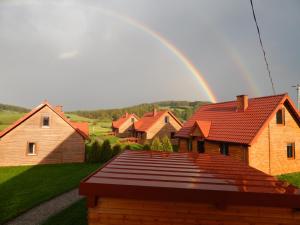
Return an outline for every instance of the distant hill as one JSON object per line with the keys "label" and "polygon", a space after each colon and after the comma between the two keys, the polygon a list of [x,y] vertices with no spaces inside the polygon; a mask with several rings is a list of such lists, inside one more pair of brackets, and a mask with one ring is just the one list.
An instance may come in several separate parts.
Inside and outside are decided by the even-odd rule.
{"label": "distant hill", "polygon": [[141,117],[145,113],[153,110],[153,107],[156,107],[158,109],[167,109],[172,111],[180,120],[185,121],[191,116],[198,107],[204,104],[208,104],[210,102],[196,101],[191,102],[189,101],[162,101],[158,102],[150,103],[145,103],[128,107],[123,108],[109,109],[89,110],[87,111],[83,110],[68,112],[77,115],[84,117],[92,119],[105,120],[114,120],[118,118],[126,112],[130,113],[134,113]]}
{"label": "distant hill", "polygon": [[15,106],[11,105],[3,104],[0,103],[0,111],[9,111],[16,112],[25,113],[31,111],[28,109],[23,107]]}

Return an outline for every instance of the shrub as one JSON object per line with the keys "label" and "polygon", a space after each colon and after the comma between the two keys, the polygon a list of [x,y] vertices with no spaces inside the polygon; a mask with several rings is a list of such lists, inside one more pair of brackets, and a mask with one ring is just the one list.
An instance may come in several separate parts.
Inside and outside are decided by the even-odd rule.
{"label": "shrub", "polygon": [[155,137],[151,144],[150,149],[156,151],[162,151],[162,147],[163,148],[160,140],[157,136],[156,139]]}
{"label": "shrub", "polygon": [[131,146],[129,144],[125,145],[126,146],[122,149],[127,150],[131,150]]}
{"label": "shrub", "polygon": [[101,150],[101,149],[100,145],[98,141],[95,141],[90,144],[92,145],[87,145],[86,149],[87,153],[86,161],[91,163],[95,163],[100,162]]}
{"label": "shrub", "polygon": [[117,144],[113,146],[112,153],[112,157],[113,157],[119,154],[122,150],[120,145],[118,144]]}
{"label": "shrub", "polygon": [[169,138],[167,137],[169,136],[164,136],[162,139],[161,144],[162,142],[162,150],[165,151],[169,152],[173,152],[173,147]]}
{"label": "shrub", "polygon": [[143,147],[143,150],[151,150],[151,146],[150,145],[146,143]]}
{"label": "shrub", "polygon": [[101,150],[101,155],[100,160],[103,164],[104,163],[111,159],[112,157],[112,152],[111,145],[109,140],[105,140],[102,145]]}

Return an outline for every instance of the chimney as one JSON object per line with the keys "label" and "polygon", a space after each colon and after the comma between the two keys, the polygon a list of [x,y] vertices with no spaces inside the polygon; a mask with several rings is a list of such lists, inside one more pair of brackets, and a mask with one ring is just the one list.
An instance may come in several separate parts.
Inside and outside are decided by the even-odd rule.
{"label": "chimney", "polygon": [[246,95],[240,95],[238,96],[237,97],[237,111],[245,111],[248,107],[248,96]]}
{"label": "chimney", "polygon": [[59,105],[55,106],[56,113],[57,112],[63,114],[64,114],[62,110],[63,106]]}
{"label": "chimney", "polygon": [[153,116],[156,116],[157,112],[157,110],[154,106],[153,111]]}

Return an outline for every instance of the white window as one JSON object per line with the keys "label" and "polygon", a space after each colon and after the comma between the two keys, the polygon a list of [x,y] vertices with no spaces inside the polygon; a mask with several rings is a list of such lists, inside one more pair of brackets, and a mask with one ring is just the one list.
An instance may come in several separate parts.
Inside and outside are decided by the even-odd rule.
{"label": "white window", "polygon": [[27,154],[30,155],[36,155],[36,144],[32,142],[28,143],[28,150]]}
{"label": "white window", "polygon": [[50,125],[50,117],[48,116],[43,116],[42,119],[42,127],[49,127]]}

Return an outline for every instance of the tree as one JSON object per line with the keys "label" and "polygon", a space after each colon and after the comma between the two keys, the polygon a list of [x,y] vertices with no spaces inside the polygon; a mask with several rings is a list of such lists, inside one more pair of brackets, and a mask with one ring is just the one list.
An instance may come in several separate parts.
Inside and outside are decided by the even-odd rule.
{"label": "tree", "polygon": [[151,150],[151,147],[148,141],[145,141],[143,148],[143,150]]}
{"label": "tree", "polygon": [[150,149],[156,151],[162,151],[162,145],[160,140],[157,136],[156,139],[155,137],[151,144]]}
{"label": "tree", "polygon": [[169,138],[167,137],[169,136],[164,136],[162,139],[161,144],[162,142],[162,150],[165,151],[169,152],[173,152],[173,147]]}
{"label": "tree", "polygon": [[122,151],[121,146],[120,144],[116,144],[113,146],[112,153],[112,157],[116,156],[117,155]]}
{"label": "tree", "polygon": [[105,162],[106,162],[112,158],[112,151],[110,142],[107,138],[103,143],[101,149],[101,159],[100,161],[104,163]]}

